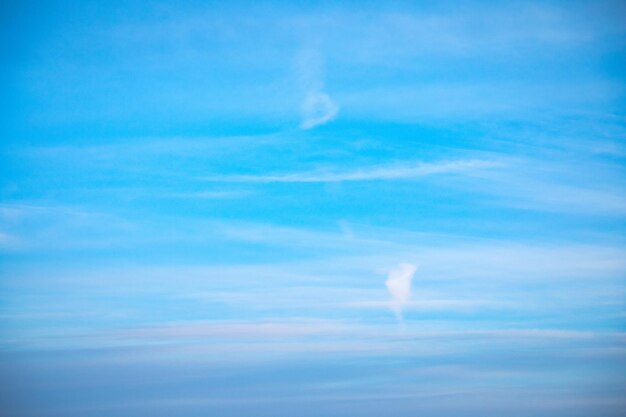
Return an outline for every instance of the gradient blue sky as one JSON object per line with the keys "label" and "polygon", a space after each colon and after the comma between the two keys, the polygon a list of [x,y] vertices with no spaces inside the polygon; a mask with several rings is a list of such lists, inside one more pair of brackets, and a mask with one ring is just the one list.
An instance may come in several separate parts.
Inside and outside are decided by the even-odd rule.
{"label": "gradient blue sky", "polygon": [[[616,1],[297,2],[7,1],[1,6],[0,285],[0,416],[261,416],[273,417],[370,416],[621,416],[626,408],[626,5]],[[416,267],[409,301],[388,293],[386,279],[410,279],[411,266]]]}

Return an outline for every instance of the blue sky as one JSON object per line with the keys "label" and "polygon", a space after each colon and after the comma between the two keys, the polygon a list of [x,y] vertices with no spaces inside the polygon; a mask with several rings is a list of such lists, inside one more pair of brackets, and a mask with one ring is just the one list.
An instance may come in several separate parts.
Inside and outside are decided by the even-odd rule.
{"label": "blue sky", "polygon": [[0,191],[0,407],[13,416],[459,416],[619,416],[626,407],[626,76],[626,8],[618,2],[301,2],[18,2],[2,4]]}

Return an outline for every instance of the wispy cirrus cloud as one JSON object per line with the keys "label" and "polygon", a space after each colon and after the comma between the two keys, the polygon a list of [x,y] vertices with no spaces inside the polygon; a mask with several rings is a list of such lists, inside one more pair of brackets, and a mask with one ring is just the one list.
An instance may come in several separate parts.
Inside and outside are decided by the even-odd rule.
{"label": "wispy cirrus cloud", "polygon": [[425,162],[414,163],[409,165],[394,165],[364,168],[347,171],[337,171],[325,170],[269,175],[234,175],[212,176],[202,177],[204,181],[217,182],[258,183],[311,183],[357,181],[390,180],[417,178],[430,175],[441,174],[451,174],[493,168],[501,166],[502,162],[486,160],[455,160],[453,161]]}
{"label": "wispy cirrus cloud", "polygon": [[180,192],[164,193],[158,197],[161,197],[167,199],[180,199],[184,200],[186,199],[211,200],[234,199],[246,197],[250,195],[251,191],[239,190],[210,190],[208,191],[200,191]]}
{"label": "wispy cirrus cloud", "polygon": [[307,130],[326,123],[332,120],[339,113],[339,106],[332,100],[328,94],[321,92],[309,92],[303,102],[301,107],[303,119],[300,125],[301,128]]}
{"label": "wispy cirrus cloud", "polygon": [[322,60],[320,55],[316,49],[305,49],[298,55],[296,70],[301,88],[304,92],[304,98],[300,106],[301,115],[302,119],[300,125],[300,129],[307,130],[326,123],[335,118],[339,111],[339,107],[324,90],[323,74],[322,67]]}

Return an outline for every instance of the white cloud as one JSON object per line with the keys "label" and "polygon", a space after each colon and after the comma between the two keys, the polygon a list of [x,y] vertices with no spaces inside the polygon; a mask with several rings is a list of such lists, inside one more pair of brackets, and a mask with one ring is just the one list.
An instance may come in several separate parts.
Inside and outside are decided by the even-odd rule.
{"label": "white cloud", "polygon": [[415,265],[408,263],[401,263],[398,268],[389,272],[388,277],[385,284],[391,296],[392,300],[390,304],[399,321],[403,322],[402,309],[410,299],[411,293],[412,279],[417,268]]}
{"label": "white cloud", "polygon": [[326,123],[331,120],[337,115],[339,108],[337,104],[333,102],[327,94],[322,92],[310,92],[306,97],[302,104],[302,111],[303,119],[300,125],[301,128],[306,130]]}
{"label": "white cloud", "polygon": [[275,182],[298,183],[332,182],[353,181],[383,180],[406,179],[438,174],[455,173],[496,167],[500,165],[500,162],[483,160],[457,160],[455,161],[444,161],[425,163],[416,163],[409,165],[396,165],[365,168],[341,172],[317,171],[270,175],[240,175],[203,177],[204,181],[221,182],[273,183]]}
{"label": "white cloud", "polygon": [[204,199],[208,200],[217,199],[234,199],[239,198],[246,197],[250,195],[250,191],[230,190],[219,190],[215,191],[206,191],[186,192],[166,193],[159,196],[161,197],[171,199]]}
{"label": "white cloud", "polygon": [[301,104],[300,108],[302,120],[301,119],[300,128],[305,130],[310,129],[328,122],[335,118],[339,111],[339,107],[324,90],[323,73],[323,69],[322,60],[317,48],[310,48],[302,50],[297,58],[296,72],[299,84],[304,94],[304,98]]}

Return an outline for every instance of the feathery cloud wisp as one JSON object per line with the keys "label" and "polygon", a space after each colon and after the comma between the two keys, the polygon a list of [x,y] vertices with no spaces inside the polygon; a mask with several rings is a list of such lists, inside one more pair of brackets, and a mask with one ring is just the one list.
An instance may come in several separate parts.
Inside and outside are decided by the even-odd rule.
{"label": "feathery cloud wisp", "polygon": [[203,181],[218,182],[257,183],[309,183],[355,181],[388,180],[417,178],[429,175],[465,172],[482,169],[493,168],[501,165],[499,161],[479,160],[455,160],[451,161],[423,162],[409,165],[394,165],[364,168],[351,171],[338,172],[322,171],[315,171],[270,175],[238,175],[203,177]]}
{"label": "feathery cloud wisp", "polygon": [[300,107],[302,119],[300,125],[301,129],[307,130],[326,123],[333,119],[339,111],[339,107],[324,90],[324,86],[322,70],[322,60],[317,50],[313,49],[307,49],[300,53],[297,60],[297,73],[301,87],[304,93],[304,97]]}
{"label": "feathery cloud wisp", "polygon": [[339,108],[326,93],[320,92],[310,92],[302,103],[302,109],[303,119],[300,125],[301,129],[310,129],[316,126],[324,124],[333,119],[337,115]]}
{"label": "feathery cloud wisp", "polygon": [[403,322],[402,309],[410,299],[412,281],[414,274],[417,269],[415,265],[408,263],[401,263],[398,268],[390,271],[385,284],[392,298],[390,305],[396,316],[401,323]]}

